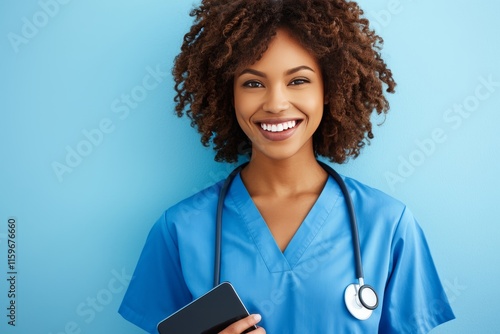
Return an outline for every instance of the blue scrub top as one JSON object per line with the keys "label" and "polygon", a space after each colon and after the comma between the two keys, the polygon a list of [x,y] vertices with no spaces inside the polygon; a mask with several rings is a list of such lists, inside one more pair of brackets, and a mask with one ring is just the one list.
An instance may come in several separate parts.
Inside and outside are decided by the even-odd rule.
{"label": "blue scrub top", "polygon": [[[259,325],[265,328],[268,334],[315,333],[426,333],[436,326],[454,318],[453,314],[432,260],[423,232],[411,213],[403,204],[387,195],[349,178],[345,178],[357,215],[365,282],[375,288],[379,297],[379,306],[368,320],[358,321],[348,311],[344,302],[344,290],[350,284],[356,282],[350,224],[344,198],[337,183],[330,177],[315,204],[283,252],[279,248],[266,224],[252,200],[239,175],[236,175],[224,203],[222,242],[222,262],[221,281],[228,281],[232,283],[250,313],[258,313],[263,316]],[[157,333],[158,322],[212,288],[214,267],[215,222],[216,206],[222,181],[169,208],[152,228],[119,311],[124,318],[151,333]]]}

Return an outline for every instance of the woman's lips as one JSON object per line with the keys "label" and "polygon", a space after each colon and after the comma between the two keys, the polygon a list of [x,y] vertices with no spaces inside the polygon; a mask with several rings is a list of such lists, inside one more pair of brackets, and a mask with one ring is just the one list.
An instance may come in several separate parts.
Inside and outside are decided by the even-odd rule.
{"label": "woman's lips", "polygon": [[280,132],[285,131],[289,129],[291,129],[295,127],[297,123],[295,120],[291,120],[293,121],[289,121],[278,123],[260,123],[262,129],[269,132]]}
{"label": "woman's lips", "polygon": [[279,122],[273,121],[274,122],[265,121],[258,123],[260,131],[265,138],[272,141],[280,141],[285,140],[292,136],[296,129],[297,129],[301,122],[300,120],[290,120],[288,121],[283,121]]}

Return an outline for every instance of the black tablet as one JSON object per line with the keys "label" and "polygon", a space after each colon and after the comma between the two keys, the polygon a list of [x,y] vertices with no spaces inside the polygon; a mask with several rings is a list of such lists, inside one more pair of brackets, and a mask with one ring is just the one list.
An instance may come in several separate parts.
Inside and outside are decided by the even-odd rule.
{"label": "black tablet", "polygon": [[[214,334],[218,333],[231,324],[249,315],[244,305],[231,284],[227,282],[223,282],[208,292],[171,315],[159,323],[157,327],[160,334]],[[253,327],[248,329],[242,333],[247,333],[257,327]]]}

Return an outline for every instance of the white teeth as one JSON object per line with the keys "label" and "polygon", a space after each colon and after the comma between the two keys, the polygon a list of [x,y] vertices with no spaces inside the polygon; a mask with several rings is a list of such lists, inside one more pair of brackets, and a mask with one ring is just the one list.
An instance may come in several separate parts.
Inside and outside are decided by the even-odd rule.
{"label": "white teeth", "polygon": [[261,128],[266,131],[273,132],[281,132],[295,127],[297,123],[295,122],[297,121],[287,121],[289,122],[285,122],[276,124],[269,124],[261,123]]}

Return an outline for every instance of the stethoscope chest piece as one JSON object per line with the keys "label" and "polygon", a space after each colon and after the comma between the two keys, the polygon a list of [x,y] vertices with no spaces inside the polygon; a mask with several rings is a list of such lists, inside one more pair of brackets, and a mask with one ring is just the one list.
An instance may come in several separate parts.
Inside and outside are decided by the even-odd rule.
{"label": "stethoscope chest piece", "polygon": [[345,290],[344,297],[346,306],[349,312],[356,318],[360,320],[364,320],[368,319],[371,315],[373,311],[378,305],[378,298],[375,292],[371,286],[365,285],[356,284],[352,283]]}

